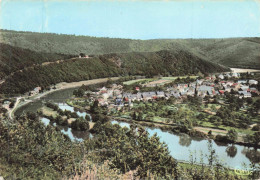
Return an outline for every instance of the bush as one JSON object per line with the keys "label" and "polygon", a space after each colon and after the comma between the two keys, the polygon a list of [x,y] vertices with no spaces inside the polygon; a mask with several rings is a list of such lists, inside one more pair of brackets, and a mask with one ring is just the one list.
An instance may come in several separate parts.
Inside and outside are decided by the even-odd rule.
{"label": "bush", "polygon": [[228,136],[216,135],[215,140],[216,141],[220,142],[224,142],[227,143],[229,141],[227,137]]}
{"label": "bush", "polygon": [[85,131],[89,129],[89,125],[88,121],[84,120],[82,117],[77,119],[71,123],[71,128],[74,130]]}

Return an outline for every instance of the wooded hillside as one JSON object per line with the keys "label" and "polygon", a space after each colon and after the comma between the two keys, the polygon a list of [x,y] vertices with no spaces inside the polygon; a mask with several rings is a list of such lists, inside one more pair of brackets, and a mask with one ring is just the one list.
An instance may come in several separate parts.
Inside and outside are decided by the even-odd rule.
{"label": "wooded hillside", "polygon": [[162,50],[179,50],[188,51],[197,56],[213,62],[219,63],[228,67],[249,68],[255,68],[260,69],[260,38],[239,38],[217,39],[167,39],[145,40],[118,39],[116,38],[99,38],[86,36],[64,35],[45,33],[19,32],[16,31],[0,30],[0,42],[40,52],[71,54],[78,54],[82,52],[88,54],[101,54],[114,53],[137,52],[154,52]]}
{"label": "wooded hillside", "polygon": [[60,63],[54,63],[43,66],[41,65],[31,67],[21,71],[15,72],[12,76],[8,77],[4,83],[0,87],[0,91],[3,93],[8,93],[12,94],[19,93],[24,93],[29,91],[38,86],[45,88],[53,84],[61,82],[71,82],[85,80],[115,76],[134,75],[142,75],[149,76],[162,75],[166,76],[171,75],[185,75],[203,73],[210,73],[215,72],[228,71],[228,68],[206,61],[187,52],[183,51],[158,51],[160,52],[144,53],[132,53],[112,54],[98,55],[92,58],[87,58],[69,59]]}

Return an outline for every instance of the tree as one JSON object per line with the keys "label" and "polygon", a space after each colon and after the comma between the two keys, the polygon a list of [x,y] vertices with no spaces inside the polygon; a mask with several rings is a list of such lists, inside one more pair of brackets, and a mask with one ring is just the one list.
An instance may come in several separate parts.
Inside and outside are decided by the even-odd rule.
{"label": "tree", "polygon": [[210,130],[209,132],[208,130],[208,135],[211,136],[212,134],[212,130]]}
{"label": "tree", "polygon": [[84,53],[80,53],[81,58],[82,57],[85,57],[87,55]]}
{"label": "tree", "polygon": [[135,111],[132,115],[133,120],[137,120],[137,116]]}
{"label": "tree", "polygon": [[249,96],[246,100],[248,104],[252,104],[253,103],[253,99],[250,97]]}
{"label": "tree", "polygon": [[100,110],[98,104],[99,106],[99,101],[96,99],[93,104],[90,108],[90,112],[95,114],[99,113]]}
{"label": "tree", "polygon": [[81,117],[77,119],[71,123],[71,128],[75,130],[85,131],[89,129],[89,125],[88,121],[85,120]]}
{"label": "tree", "polygon": [[90,121],[91,119],[89,114],[88,113],[85,117],[86,122],[87,121]]}
{"label": "tree", "polygon": [[257,147],[260,142],[260,131],[259,131],[257,132],[256,132],[252,135],[247,135],[245,139],[247,139],[245,140],[249,142],[252,143]]}
{"label": "tree", "polygon": [[229,140],[232,142],[236,141],[238,137],[238,134],[235,129],[230,129],[227,134],[228,141]]}
{"label": "tree", "polygon": [[10,102],[9,107],[10,109],[13,108],[15,103],[13,102],[15,101],[11,101],[11,104]]}
{"label": "tree", "polygon": [[74,95],[77,97],[83,97],[85,90],[84,92],[83,88],[79,88],[78,90],[74,90],[73,92],[73,96]]}
{"label": "tree", "polygon": [[141,112],[139,112],[137,120],[138,119],[140,121],[144,120],[143,119],[143,113]]}

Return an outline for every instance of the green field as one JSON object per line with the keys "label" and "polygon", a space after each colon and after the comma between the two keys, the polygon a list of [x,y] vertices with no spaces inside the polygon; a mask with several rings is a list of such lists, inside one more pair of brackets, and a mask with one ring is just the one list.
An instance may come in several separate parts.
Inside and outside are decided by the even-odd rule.
{"label": "green field", "polygon": [[[175,76],[173,77],[169,77],[153,78],[149,78],[139,79],[131,80],[123,82],[124,85],[130,85],[138,82],[145,81],[148,83],[149,82],[160,80],[166,80],[173,81],[177,79],[177,78],[181,78],[179,79],[190,77],[192,79],[194,79],[198,77],[199,76]],[[164,84],[163,82],[162,84]]]}
{"label": "green field", "polygon": [[173,77],[163,77],[160,79],[167,80],[172,80],[173,81],[177,79],[177,78],[181,78],[179,79],[190,77],[192,79],[194,79],[198,77],[199,76],[175,76]]}
{"label": "green field", "polygon": [[151,81],[155,79],[134,79],[136,80],[131,80],[123,82],[124,85],[130,85],[138,82],[145,81]]}

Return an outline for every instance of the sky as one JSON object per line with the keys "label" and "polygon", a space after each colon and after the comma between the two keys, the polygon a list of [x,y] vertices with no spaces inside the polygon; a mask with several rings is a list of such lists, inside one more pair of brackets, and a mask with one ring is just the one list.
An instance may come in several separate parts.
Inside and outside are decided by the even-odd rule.
{"label": "sky", "polygon": [[154,39],[211,38],[244,37],[260,37],[260,0],[190,0],[146,1],[137,1],[117,0],[111,1],[107,0],[99,1],[93,1],[73,0],[75,1],[49,0],[0,0],[0,28],[5,29],[21,31],[46,32],[65,34],[86,35],[100,37],[109,37],[139,39]]}

